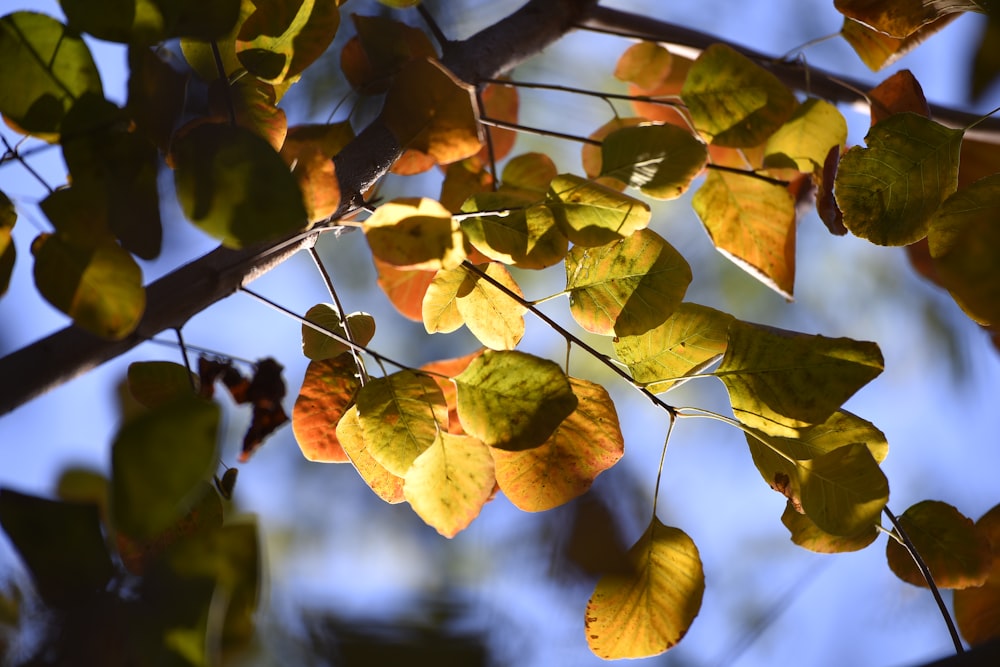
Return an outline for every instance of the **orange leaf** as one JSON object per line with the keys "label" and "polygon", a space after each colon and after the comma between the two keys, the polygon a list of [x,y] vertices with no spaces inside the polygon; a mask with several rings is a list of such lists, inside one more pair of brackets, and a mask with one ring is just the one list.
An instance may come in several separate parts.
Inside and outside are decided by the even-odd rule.
{"label": "orange leaf", "polygon": [[377,280],[378,284],[395,308],[407,318],[418,322],[422,321],[422,305],[425,293],[433,280],[437,272],[432,270],[403,269],[383,261],[373,256],[373,262],[378,276]]}
{"label": "orange leaf", "polygon": [[455,434],[463,434],[464,430],[458,418],[456,403],[457,390],[454,383],[438,376],[442,375],[452,378],[464,371],[472,361],[482,354],[482,348],[465,356],[431,362],[423,365],[419,369],[429,373],[438,385],[444,394],[449,413],[449,432]]}
{"label": "orange leaf", "polygon": [[355,395],[360,385],[354,360],[349,354],[342,354],[334,358],[310,362],[292,412],[292,430],[304,457],[310,461],[338,463],[350,460],[337,437],[336,426],[354,400]]}
{"label": "orange leaf", "polygon": [[871,124],[873,125],[893,114],[907,111],[916,113],[926,118],[930,118],[930,109],[921,87],[917,80],[909,70],[900,70],[869,91],[868,96],[871,106]]}

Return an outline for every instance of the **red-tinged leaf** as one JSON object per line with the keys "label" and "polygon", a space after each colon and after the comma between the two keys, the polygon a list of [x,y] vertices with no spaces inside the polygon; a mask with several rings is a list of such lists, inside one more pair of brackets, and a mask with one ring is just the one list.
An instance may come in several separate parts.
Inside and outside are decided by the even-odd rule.
{"label": "red-tinged leaf", "polygon": [[[519,97],[516,86],[491,83],[485,86],[479,94],[479,100],[482,106],[480,113],[488,118],[514,124],[518,121],[519,107]],[[489,135],[492,146],[492,159],[496,161],[504,159],[511,151],[517,137],[517,132],[503,128],[487,127],[485,131]],[[488,164],[490,159],[490,152],[488,147],[484,146],[476,157],[480,164]]]}
{"label": "red-tinged leaf", "polygon": [[915,48],[932,35],[936,33],[956,18],[958,14],[950,14],[924,25],[902,38],[886,34],[850,18],[845,18],[840,34],[851,46],[865,64],[873,71],[877,71],[890,65]]}
{"label": "red-tinged leaf", "polygon": [[242,23],[236,42],[236,53],[243,66],[257,78],[275,84],[295,79],[327,49],[332,42],[340,23],[340,14],[336,3],[325,0],[270,0],[255,3],[256,10]]}
{"label": "red-tinged leaf", "polygon": [[991,545],[992,563],[986,582],[980,587],[955,590],[953,599],[955,620],[962,635],[970,644],[977,645],[1000,637],[1000,505],[992,508],[976,522],[977,532],[988,539]]}
{"label": "red-tinged leaf", "polygon": [[886,79],[867,93],[871,108],[871,124],[873,125],[896,113],[907,112],[915,113],[930,119],[930,108],[924,95],[922,88],[917,80],[909,70],[901,70]]}
{"label": "red-tinged leaf", "polygon": [[846,235],[848,230],[843,223],[843,214],[837,205],[834,193],[834,187],[840,156],[840,147],[832,147],[827,155],[823,165],[822,178],[817,181],[816,207],[818,214],[830,233],[839,236]]}
{"label": "red-tinged leaf", "polygon": [[550,438],[539,447],[523,451],[492,450],[499,487],[515,506],[524,511],[543,511],[559,506],[585,493],[599,474],[613,466],[624,454],[624,442],[614,404],[606,390],[598,384],[570,377],[570,383],[578,401],[577,408],[557,428]]}
{"label": "red-tinged leaf", "polygon": [[373,261],[377,275],[377,282],[392,304],[400,313],[409,319],[418,322],[422,321],[422,306],[425,295],[437,272],[433,270],[401,269],[374,256]]}
{"label": "red-tinged leaf", "polygon": [[492,192],[493,176],[473,159],[469,159],[447,165],[444,170],[445,175],[441,188],[439,200],[449,211],[456,212],[460,211],[464,202],[475,194]]}
{"label": "red-tinged leaf", "polygon": [[[926,500],[913,505],[897,518],[899,522],[930,571],[936,585],[940,588],[963,589],[980,586],[986,582],[991,570],[993,559],[989,537],[954,507],[940,501]],[[886,555],[890,568],[900,579],[916,586],[927,587],[926,581],[907,550],[895,540],[891,539],[887,542]]]}
{"label": "red-tinged leaf", "polygon": [[491,496],[495,485],[493,460],[489,448],[480,441],[466,435],[455,435],[440,431],[433,443],[414,460],[405,477],[404,496],[418,515],[442,535],[451,538],[470,524]]}
{"label": "red-tinged leaf", "polygon": [[717,249],[750,274],[787,299],[791,300],[794,288],[795,266],[795,201],[785,187],[747,176],[713,170],[693,198],[692,204]]}
{"label": "red-tinged leaf", "polygon": [[350,460],[337,437],[337,425],[354,401],[360,385],[354,360],[348,354],[339,357],[313,361],[309,364],[293,409],[292,426],[294,436],[304,457],[310,461],[338,463]]}
{"label": "red-tinged leaf", "polygon": [[404,479],[391,473],[373,458],[367,447],[359,419],[357,405],[349,409],[336,425],[336,436],[344,451],[348,455],[359,474],[373,492],[387,503],[394,504],[404,501]]}
{"label": "red-tinged leaf", "polygon": [[628,553],[634,571],[626,575],[609,573],[599,580],[586,609],[585,624],[588,645],[595,654],[606,660],[649,657],[665,652],[682,639],[700,610],[705,584],[704,574],[697,548],[691,539],[680,529],[667,526],[654,517],[646,531]]}
{"label": "red-tinged leaf", "polygon": [[949,15],[969,11],[982,11],[980,4],[971,0],[892,0],[877,2],[869,0],[835,0],[834,4],[837,10],[845,16],[887,35],[899,38],[907,37],[921,28]]}
{"label": "red-tinged leaf", "polygon": [[250,381],[233,367],[231,360],[212,358],[201,356],[198,361],[199,393],[203,398],[212,398],[214,394],[214,384],[216,380],[221,380],[228,390],[236,403],[245,403]]}
{"label": "red-tinged leaf", "polygon": [[12,230],[17,218],[16,208],[6,194],[0,191],[0,296],[6,293],[11,278],[16,256],[16,251],[12,237]]}
{"label": "red-tinged leaf", "polygon": [[285,111],[277,107],[278,96],[274,86],[251,76],[244,76],[234,83],[221,79],[214,80],[209,87],[209,110],[216,122],[223,123],[231,123],[230,108],[235,112],[235,123],[262,138],[277,152],[281,149],[285,141],[288,128]]}
{"label": "red-tinged leaf", "polygon": [[457,412],[457,390],[454,382],[438,376],[444,376],[452,378],[462,373],[472,361],[482,354],[482,349],[461,357],[432,362],[422,365],[419,370],[428,372],[438,385],[444,396],[449,412],[449,421],[448,432],[458,435],[464,434]]}
{"label": "red-tinged leaf", "polygon": [[405,176],[415,175],[429,171],[437,165],[437,160],[432,156],[419,150],[410,148],[403,151],[403,153],[393,164],[390,171],[394,174]]}
{"label": "red-tinged leaf", "polygon": [[436,50],[424,31],[383,16],[362,16],[351,14],[358,35],[346,43],[341,54],[341,68],[348,80],[355,89],[364,94],[379,94],[387,90],[394,75],[404,63],[421,58],[436,57]]}
{"label": "red-tinged leaf", "polygon": [[635,84],[640,88],[650,90],[658,88],[666,82],[672,70],[673,56],[667,49],[655,42],[639,42],[629,47],[618,60],[613,75],[620,80]]}

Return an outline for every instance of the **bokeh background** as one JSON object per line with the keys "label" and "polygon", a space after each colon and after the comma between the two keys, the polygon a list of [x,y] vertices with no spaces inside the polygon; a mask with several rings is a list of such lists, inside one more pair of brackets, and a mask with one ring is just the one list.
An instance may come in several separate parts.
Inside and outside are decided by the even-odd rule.
{"label": "bokeh background", "polygon": [[[234,499],[238,510],[259,517],[266,554],[267,595],[261,607],[259,636],[246,665],[330,664],[373,637],[386,645],[442,636],[468,663],[483,650],[494,665],[599,665],[584,643],[583,612],[595,582],[565,556],[578,505],[541,514],[521,514],[499,495],[465,533],[445,541],[404,506],[384,506],[348,466],[310,464],[302,458],[289,428],[283,428],[241,469]],[[831,237],[814,214],[799,222],[796,300],[789,304],[724,259],[713,248],[686,199],[655,206],[653,227],[686,256],[696,276],[687,298],[757,322],[808,332],[878,341],[886,358],[886,371],[846,405],[887,433],[891,451],[883,466],[891,485],[890,507],[897,513],[923,498],[947,501],[974,520],[1000,501],[1000,356],[946,295],[917,277],[900,249],[877,248],[852,237]],[[885,537],[859,553],[824,556],[794,547],[779,520],[785,500],[766,486],[752,464],[742,435],[720,423],[685,419],[671,437],[660,490],[659,517],[685,530],[699,546],[708,582],[701,614],[680,646],[640,664],[747,667],[792,662],[805,665],[911,665],[950,653],[951,641],[929,593],[898,581],[885,565]],[[117,392],[129,362],[182,357],[167,334],[0,418],[0,486],[49,495],[61,472],[71,465],[109,471],[110,444],[119,425]],[[810,40],[838,31],[842,20],[829,0],[682,0],[608,0],[604,4],[692,27],[779,57]],[[667,426],[667,416],[579,353],[573,355],[573,374],[605,382],[613,391],[626,439],[626,457],[596,482],[594,494],[613,515],[626,545],[634,543],[648,523],[657,466]],[[414,365],[471,351],[478,345],[467,333],[431,337],[396,313],[378,289],[362,235],[322,237],[318,246],[347,310],[372,312],[379,327],[372,347]],[[996,86],[977,105],[968,99],[967,71],[983,18],[967,14],[883,73],[871,74],[840,38],[804,49],[806,63],[874,83],[900,68],[912,69],[931,101],[987,111],[1000,101]],[[285,368],[289,413],[307,361],[301,354],[299,324],[237,294],[192,319],[183,331],[186,342],[239,359],[276,358]],[[0,301],[0,356],[68,324],[33,290],[29,242],[48,226],[36,205],[47,192],[16,163],[0,164],[0,188],[15,201],[20,217],[13,235],[20,255],[9,292]],[[611,71],[627,40],[579,31],[517,70],[514,78],[624,93]],[[586,136],[610,117],[602,101],[551,92],[522,91],[522,123]],[[338,51],[350,25],[346,23],[334,47],[285,98],[290,123],[326,121],[348,90],[337,74]],[[298,313],[329,298],[311,260],[302,254],[256,281],[252,288]],[[142,266],[148,282],[215,247],[213,242],[180,218],[167,172],[161,195],[167,218],[163,256]],[[515,0],[426,0],[448,36],[464,37],[508,14],[522,4]],[[664,397],[673,404],[727,410],[722,383],[707,378],[689,383]],[[124,49],[91,40],[110,100],[124,102]],[[581,172],[578,144],[522,135],[513,154],[534,150],[550,152],[561,171]],[[224,417],[223,462],[234,465],[249,410],[230,405]],[[562,360],[563,341],[530,317],[523,349]],[[387,179],[379,195],[437,195],[440,176]],[[559,269],[519,275],[530,299],[561,291],[565,279]],[[57,148],[32,154],[31,163],[52,186],[64,182],[66,172]],[[9,543],[0,535],[0,580],[25,576]],[[3,0],[2,12],[27,9],[63,16],[55,0]],[[845,107],[853,144],[861,142],[868,125],[867,115]],[[344,8],[362,14],[387,11],[372,1],[352,0]],[[564,298],[545,304],[545,311],[571,324]],[[375,107],[363,101],[354,115],[360,123]],[[28,631],[17,640],[24,649],[40,634]],[[334,116],[342,119],[355,101],[349,98]],[[19,137],[3,126],[0,130],[13,144]]]}

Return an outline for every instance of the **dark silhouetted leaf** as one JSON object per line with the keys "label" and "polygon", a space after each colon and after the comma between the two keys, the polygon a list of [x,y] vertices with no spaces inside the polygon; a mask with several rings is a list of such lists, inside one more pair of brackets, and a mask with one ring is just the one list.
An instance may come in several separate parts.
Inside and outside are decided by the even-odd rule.
{"label": "dark silhouetted leaf", "polygon": [[705,166],[708,156],[708,151],[705,145],[688,131],[674,125],[646,125],[627,126],[611,131],[602,141],[601,154],[600,177],[611,177],[640,190],[650,197],[666,200],[673,199],[682,195]]}
{"label": "dark silhouetted leaf", "polygon": [[340,23],[339,3],[328,0],[271,0],[255,3],[256,9],[242,24],[237,37],[236,52],[240,61],[248,71],[263,80],[273,84],[296,78],[324,52],[332,42]]}
{"label": "dark silhouetted leaf", "polygon": [[194,393],[194,375],[182,365],[165,361],[151,361],[147,362],[134,362],[129,365],[127,378],[129,391],[138,402],[148,408],[155,408]]}
{"label": "dark silhouetted leaf", "polygon": [[13,203],[4,193],[0,191],[0,297],[7,292],[16,257],[16,251],[12,237],[12,230],[18,217]]}
{"label": "dark silhouetted leaf", "polygon": [[993,507],[975,523],[979,535],[988,539],[991,545],[992,563],[986,582],[981,587],[967,588],[955,591],[953,598],[955,620],[963,637],[971,644],[980,644],[1000,636],[1000,505]]}

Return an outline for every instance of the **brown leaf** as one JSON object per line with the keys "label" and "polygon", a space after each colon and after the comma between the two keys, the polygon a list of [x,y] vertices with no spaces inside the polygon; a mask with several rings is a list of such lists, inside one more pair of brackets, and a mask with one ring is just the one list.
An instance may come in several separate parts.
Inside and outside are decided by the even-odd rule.
{"label": "brown leaf", "polygon": [[873,125],[893,114],[909,111],[930,119],[930,108],[919,83],[909,70],[900,70],[869,91],[868,96],[871,106],[871,124]]}

